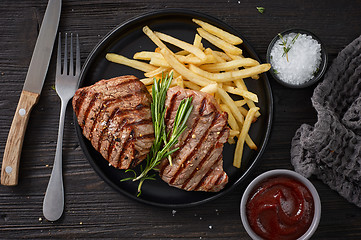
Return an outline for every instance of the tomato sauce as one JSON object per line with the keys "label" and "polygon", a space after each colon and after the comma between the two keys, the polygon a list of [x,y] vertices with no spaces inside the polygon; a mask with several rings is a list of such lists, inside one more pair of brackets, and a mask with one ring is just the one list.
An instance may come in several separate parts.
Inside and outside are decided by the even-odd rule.
{"label": "tomato sauce", "polygon": [[299,181],[286,176],[281,176],[267,179],[260,184],[255,189],[251,194],[247,202],[247,209],[246,209],[248,221],[252,229],[256,234],[265,239],[282,239],[280,240],[296,239],[302,236],[308,229],[312,222],[314,214],[314,200],[309,190]]}

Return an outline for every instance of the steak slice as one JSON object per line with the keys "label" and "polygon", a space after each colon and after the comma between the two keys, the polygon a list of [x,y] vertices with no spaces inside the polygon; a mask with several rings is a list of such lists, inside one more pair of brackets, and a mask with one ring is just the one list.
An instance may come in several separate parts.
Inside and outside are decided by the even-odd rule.
{"label": "steak slice", "polygon": [[122,76],[106,80],[102,80],[90,86],[78,89],[73,97],[72,104],[79,124],[83,131],[83,135],[90,141],[92,145],[112,166],[122,169],[127,169],[135,166],[145,159],[153,143],[154,137],[154,131],[151,116],[151,96],[142,82],[141,82],[134,76]]}
{"label": "steak slice", "polygon": [[173,87],[168,90],[167,94],[166,105],[167,109],[165,119],[168,132],[172,130],[177,109],[181,101],[188,97],[192,97],[193,110],[187,122],[187,129],[180,135],[178,143],[174,146],[180,148],[172,156],[172,166],[167,159],[162,160],[159,167],[160,171],[160,177],[170,185],[182,189],[189,191],[202,191],[217,192],[224,188],[228,180],[228,176],[223,170],[223,161],[222,157],[223,145],[227,140],[230,132],[227,122],[228,117],[227,113],[221,111],[218,104],[212,96],[206,93],[191,90],[183,89],[179,87]]}

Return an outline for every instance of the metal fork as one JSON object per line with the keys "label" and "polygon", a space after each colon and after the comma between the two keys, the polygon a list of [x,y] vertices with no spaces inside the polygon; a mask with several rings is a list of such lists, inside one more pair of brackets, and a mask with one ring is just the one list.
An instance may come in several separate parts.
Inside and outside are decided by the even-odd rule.
{"label": "metal fork", "polygon": [[78,81],[80,73],[80,52],[78,36],[76,34],[76,57],[75,70],[74,72],[73,57],[73,33],[70,34],[70,54],[69,65],[68,62],[68,55],[67,42],[68,34],[65,32],[65,43],[64,52],[63,71],[61,71],[61,35],[59,32],[58,47],[57,58],[56,73],[55,88],[58,95],[61,100],[61,108],[58,133],[57,145],[53,168],[46,192],[43,204],[43,214],[46,219],[50,221],[56,221],[61,217],[64,207],[64,193],[62,171],[62,145],[64,124],[66,108],[69,101],[73,96],[78,86]]}

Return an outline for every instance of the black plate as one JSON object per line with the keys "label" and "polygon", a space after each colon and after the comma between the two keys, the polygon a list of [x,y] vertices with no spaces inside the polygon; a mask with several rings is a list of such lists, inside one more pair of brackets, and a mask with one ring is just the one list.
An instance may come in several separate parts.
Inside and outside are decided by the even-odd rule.
{"label": "black plate", "polygon": [[[169,186],[159,178],[154,181],[144,181],[141,197],[136,197],[137,191],[137,182],[120,182],[121,179],[129,175],[125,174],[123,170],[119,170],[109,166],[107,161],[93,148],[91,144],[82,134],[81,129],[74,118],[78,138],[81,146],[92,167],[107,183],[120,192],[138,201],[153,205],[173,208],[178,207],[192,206],[207,202],[221,196],[230,191],[237,185],[243,182],[256,165],[265,149],[270,132],[273,108],[273,101],[270,86],[266,74],[262,74],[259,80],[245,80],[250,90],[258,94],[262,116],[252,126],[250,135],[258,147],[258,151],[251,151],[246,147],[243,156],[241,169],[237,169],[232,166],[233,156],[235,146],[226,144],[223,151],[224,159],[224,168],[229,177],[229,182],[223,190],[217,193],[193,192],[188,192]],[[196,32],[197,25],[192,22],[192,18],[197,18],[212,24],[241,37],[245,42],[241,45],[245,55],[259,60],[258,56],[244,38],[232,28],[219,20],[204,14],[182,9],[172,9],[159,11],[145,14],[132,19],[118,26],[104,37],[91,52],[84,65],[80,78],[80,87],[88,86],[100,80],[128,74],[134,75],[140,78],[144,77],[143,72],[124,66],[108,62],[105,58],[106,53],[111,52],[120,54],[132,58],[135,52],[146,50],[153,51],[156,47],[152,42],[142,31],[143,26],[148,25],[151,29],[166,33],[191,43]],[[206,48],[208,43],[203,41]]]}

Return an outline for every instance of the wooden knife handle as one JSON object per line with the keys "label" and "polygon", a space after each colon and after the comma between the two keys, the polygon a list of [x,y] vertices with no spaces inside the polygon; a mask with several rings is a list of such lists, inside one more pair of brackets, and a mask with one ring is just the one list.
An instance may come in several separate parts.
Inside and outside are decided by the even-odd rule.
{"label": "wooden knife handle", "polygon": [[38,94],[23,90],[20,97],[18,104],[11,126],[8,136],[6,144],[2,163],[1,178],[1,185],[14,186],[18,184],[19,165],[23,141],[30,113],[33,107],[37,102],[40,94]]}

